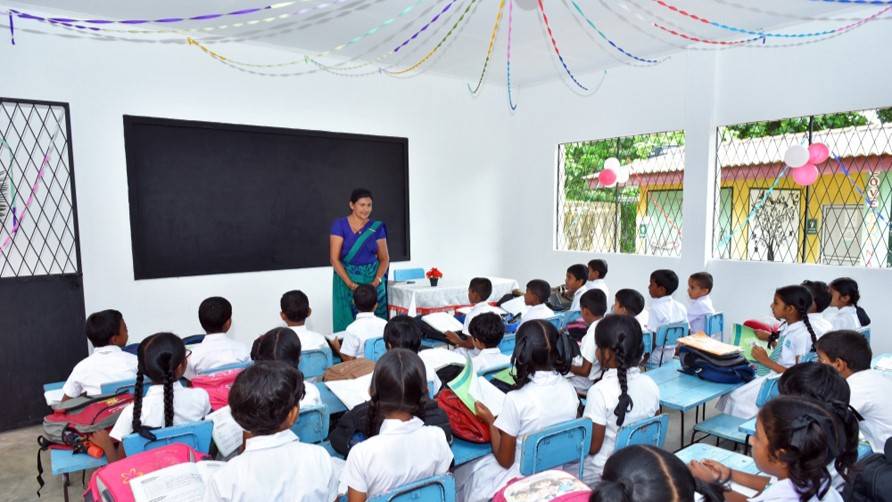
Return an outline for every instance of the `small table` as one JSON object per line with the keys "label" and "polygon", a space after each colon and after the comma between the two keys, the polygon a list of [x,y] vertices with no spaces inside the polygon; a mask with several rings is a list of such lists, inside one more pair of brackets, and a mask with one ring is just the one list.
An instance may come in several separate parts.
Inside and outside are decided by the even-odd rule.
{"label": "small table", "polygon": [[750,436],[755,435],[756,431],[756,419],[755,417],[743,423],[739,426],[739,430],[744,433]]}
{"label": "small table", "polygon": [[[388,308],[392,314],[406,314],[410,316],[423,315],[436,312],[449,311],[468,305],[468,281],[455,280],[449,281],[440,280],[438,286],[432,287],[427,279],[421,279],[416,281],[388,283]],[[519,288],[517,281],[512,279],[493,277],[489,277],[493,287],[489,301],[495,301]]]}

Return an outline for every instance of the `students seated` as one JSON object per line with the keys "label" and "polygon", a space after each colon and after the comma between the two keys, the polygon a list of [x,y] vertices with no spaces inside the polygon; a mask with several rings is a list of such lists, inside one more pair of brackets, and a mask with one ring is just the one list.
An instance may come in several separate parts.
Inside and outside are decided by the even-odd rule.
{"label": "students seated", "polygon": [[583,481],[593,486],[598,482],[607,460],[614,451],[616,437],[619,427],[656,415],[660,406],[660,391],[653,379],[639,371],[638,365],[643,355],[642,333],[639,325],[631,316],[615,315],[601,320],[595,329],[598,363],[605,370],[601,379],[592,385],[587,394],[586,404],[582,416],[591,420],[593,424],[590,454],[586,461]]}
{"label": "students seated", "polygon": [[[673,271],[668,269],[659,269],[651,273],[648,288],[649,295],[652,299],[650,306],[648,325],[652,331],[656,332],[659,328],[665,325],[682,322],[687,323],[687,309],[671,295],[677,290],[679,283],[678,275]],[[673,359],[675,351],[675,344],[667,345],[660,350],[656,346],[650,357],[650,364],[655,365],[664,364]]]}
{"label": "students seated", "polygon": [[339,347],[341,358],[346,361],[357,358],[364,358],[364,347],[367,340],[383,336],[384,329],[388,321],[375,316],[375,311],[377,307],[377,290],[369,284],[360,284],[353,292],[354,304],[358,312],[355,319],[346,329],[346,333]]}
{"label": "students seated", "polygon": [[529,306],[526,312],[522,314],[520,321],[521,325],[528,321],[550,318],[554,316],[554,312],[545,304],[551,293],[551,288],[547,281],[539,279],[534,279],[527,283],[524,299],[525,305]]}
{"label": "students seated", "polygon": [[[415,319],[405,315],[398,315],[387,321],[383,332],[383,336],[386,348],[388,351],[399,348],[410,350],[412,352],[418,354],[421,348],[422,332]],[[425,362],[426,375],[426,382],[433,386],[431,390],[433,395],[439,392],[442,384],[436,373],[436,368],[426,363]]]}
{"label": "students seated", "polygon": [[200,304],[198,313],[200,324],[207,334],[201,342],[191,347],[192,354],[188,362],[186,377],[190,379],[199,373],[228,364],[250,361],[250,350],[247,345],[226,335],[230,328],[232,321],[232,307],[229,301],[221,297],[212,297],[206,299]]}
{"label": "students seated", "polygon": [[857,282],[849,278],[837,278],[829,284],[832,297],[831,303],[833,308],[828,312],[833,330],[859,330],[870,325],[870,319],[865,310],[857,305],[860,298]]}
{"label": "students seated", "polygon": [[[472,307],[470,311],[465,316],[463,323],[462,334],[466,335],[470,334],[470,325],[474,318],[484,313],[501,312],[500,308],[490,305],[487,301],[492,294],[492,284],[489,278],[482,277],[472,278],[469,284],[468,291],[468,300]],[[473,355],[473,341],[468,337],[462,337],[451,331],[444,332],[444,334],[451,345],[468,350],[468,355]]]}
{"label": "students seated", "polygon": [[[284,362],[295,368],[299,369],[302,344],[298,335],[290,328],[276,327],[255,339],[251,351],[251,359],[256,362],[261,361],[279,361]],[[304,395],[299,404],[303,407],[322,403],[321,395],[318,388],[313,383],[306,383]]]}
{"label": "students seated", "polygon": [[871,368],[872,351],[868,342],[860,333],[848,330],[826,333],[815,345],[820,362],[833,366],[846,380],[851,390],[850,404],[864,418],[860,423],[861,432],[870,444],[873,451],[879,453],[883,452],[885,442],[892,434],[892,401],[888,395],[890,379],[882,373]]}
{"label": "students seated", "polygon": [[566,272],[565,283],[565,295],[572,300],[569,311],[580,312],[580,301],[581,297],[587,290],[586,283],[588,275],[588,271],[586,265],[580,264],[576,264],[569,267]]}
{"label": "students seated", "polygon": [[701,500],[696,496],[700,494],[705,502],[718,502],[725,500],[720,487],[713,485],[709,485],[693,476],[683,462],[673,454],[663,449],[648,445],[632,445],[616,452],[609,458],[604,466],[603,479],[591,496],[590,502],[639,502],[690,501]]}
{"label": "students seated", "polygon": [[829,286],[825,283],[821,281],[817,281],[805,280],[800,284],[807,289],[812,296],[813,301],[811,307],[808,311],[808,318],[814,330],[819,337],[833,329],[831,323],[824,313],[830,305],[832,300],[832,295]]}
{"label": "students seated", "polygon": [[581,341],[580,348],[580,356],[574,359],[570,371],[573,375],[570,379],[577,392],[585,394],[602,371],[596,355],[595,330],[599,322],[604,316],[606,312],[606,298],[603,291],[599,289],[594,289],[585,292],[580,300],[582,320],[589,326]]}
{"label": "students seated", "polygon": [[328,342],[324,336],[318,333],[308,330],[305,325],[307,318],[312,314],[312,310],[309,305],[308,297],[301,290],[292,290],[283,294],[280,300],[280,305],[281,309],[280,316],[287,326],[294,331],[300,339],[300,344],[303,350],[317,350],[322,349],[328,346]]}
{"label": "students seated", "polygon": [[347,496],[350,502],[361,502],[405,484],[428,477],[446,473],[453,461],[453,456],[446,436],[441,428],[426,426],[417,415],[423,409],[428,393],[423,362],[416,354],[404,349],[395,349],[385,353],[376,365],[370,388],[370,423],[378,430],[377,434],[353,446],[347,457],[341,480],[348,487]]}
{"label": "students seated", "polygon": [[[706,317],[716,313],[710,295],[713,288],[713,276],[707,272],[698,272],[690,276],[688,280],[688,294],[690,301],[687,308],[687,318],[690,325],[690,329],[691,333],[705,332],[706,324],[705,326]],[[722,333],[719,333],[714,336],[721,340]]]}
{"label": "students seated", "polygon": [[477,417],[490,426],[493,454],[460,466],[455,470],[456,488],[459,500],[472,502],[487,501],[510,480],[519,476],[519,439],[553,425],[575,419],[579,402],[573,386],[563,377],[569,370],[572,358],[576,351],[573,346],[575,342],[567,336],[560,336],[555,327],[544,320],[533,320],[520,325],[517,334],[517,344],[513,357],[516,375],[516,390],[508,392],[500,415],[496,418],[482,403],[476,402]]}
{"label": "students seated", "polygon": [[208,481],[204,497],[205,502],[259,500],[334,501],[338,494],[338,476],[328,452],[320,446],[301,442],[291,429],[298,418],[305,385],[302,375],[294,366],[281,361],[261,361],[239,373],[230,392],[230,405],[233,418],[245,431],[244,451],[213,473]]}
{"label": "students seated", "polygon": [[610,314],[627,315],[634,317],[639,323],[643,332],[648,329],[648,314],[645,308],[645,302],[644,298],[640,293],[633,289],[620,289],[615,294],[613,307]]}
{"label": "students seated", "polygon": [[[206,391],[202,389],[184,387],[179,381],[186,371],[189,354],[181,338],[172,333],[163,332],[149,336],[140,343],[138,350],[138,369],[133,402],[124,408],[110,432],[102,431],[95,433],[91,436],[91,441],[104,450],[110,463],[123,456],[123,448],[120,444],[115,448],[114,441],[120,442],[124,437],[132,433],[147,434],[151,428],[165,427],[202,420],[211,410],[210,400]],[[147,393],[143,397],[144,385],[151,385]]]}
{"label": "students seated", "polygon": [[83,395],[96,396],[101,395],[101,384],[122,381],[135,378],[137,371],[137,357],[121,350],[128,342],[128,330],[121,313],[110,309],[91,314],[86,321],[85,332],[94,349],[92,353],[76,365],[63,386],[63,401]]}
{"label": "students seated", "polygon": [[602,290],[607,298],[610,298],[610,292],[605,279],[608,271],[608,266],[606,261],[602,259],[594,259],[589,261],[587,265],[588,279],[586,286],[587,290],[594,289],[598,289]]}
{"label": "students seated", "polygon": [[476,374],[510,363],[510,356],[502,353],[499,348],[505,332],[505,327],[500,316],[493,313],[485,313],[474,318],[469,328],[474,348],[478,353],[471,360]]}

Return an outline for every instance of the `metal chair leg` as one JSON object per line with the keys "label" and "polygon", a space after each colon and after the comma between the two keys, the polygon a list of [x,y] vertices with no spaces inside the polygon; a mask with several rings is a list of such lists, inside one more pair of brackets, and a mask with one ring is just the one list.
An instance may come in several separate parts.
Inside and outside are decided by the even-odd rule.
{"label": "metal chair leg", "polygon": [[65,502],[69,502],[69,498],[68,487],[70,486],[70,482],[69,473],[65,473],[63,476],[63,492],[64,500]]}

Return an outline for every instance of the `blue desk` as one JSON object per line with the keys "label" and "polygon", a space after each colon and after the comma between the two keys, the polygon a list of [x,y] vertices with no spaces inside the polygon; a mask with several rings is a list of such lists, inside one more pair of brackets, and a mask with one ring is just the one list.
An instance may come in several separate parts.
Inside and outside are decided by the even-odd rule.
{"label": "blue desk", "polygon": [[492,453],[492,448],[490,443],[477,444],[456,438],[454,438],[451,447],[454,457],[455,467],[486,456]]}
{"label": "blue desk", "polygon": [[347,407],[341,402],[323,382],[316,382],[315,384],[319,390],[322,402],[325,404],[330,415],[348,411]]}
{"label": "blue desk", "polygon": [[54,476],[63,475],[63,493],[65,502],[69,501],[68,490],[70,483],[69,473],[84,471],[97,468],[107,464],[107,460],[105,456],[99,458],[95,458],[83,453],[75,454],[70,450],[62,450],[55,449],[49,450],[50,454],[51,471]]}
{"label": "blue desk", "polygon": [[699,443],[695,443],[675,453],[677,457],[687,464],[692,460],[698,460],[698,461],[710,459],[719,462],[732,469],[751,474],[759,474],[759,470],[752,458],[735,452],[707,444]]}
{"label": "blue desk", "polygon": [[744,433],[751,436],[756,434],[756,419],[755,417],[748,421],[743,423],[739,426],[739,430]]}

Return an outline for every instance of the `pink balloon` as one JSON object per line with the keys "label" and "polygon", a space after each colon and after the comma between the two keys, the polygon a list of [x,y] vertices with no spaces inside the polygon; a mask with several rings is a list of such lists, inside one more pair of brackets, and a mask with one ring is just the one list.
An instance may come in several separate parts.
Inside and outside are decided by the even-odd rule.
{"label": "pink balloon", "polygon": [[809,164],[816,165],[820,164],[827,160],[830,154],[829,149],[825,144],[821,143],[815,143],[808,146],[809,155]]}
{"label": "pink balloon", "polygon": [[804,166],[791,170],[792,179],[799,185],[806,186],[813,184],[819,178],[819,172],[816,166],[809,164],[804,165]]}
{"label": "pink balloon", "polygon": [[600,172],[598,176],[599,182],[601,186],[610,186],[616,183],[617,177],[616,172],[611,169],[605,169]]}

